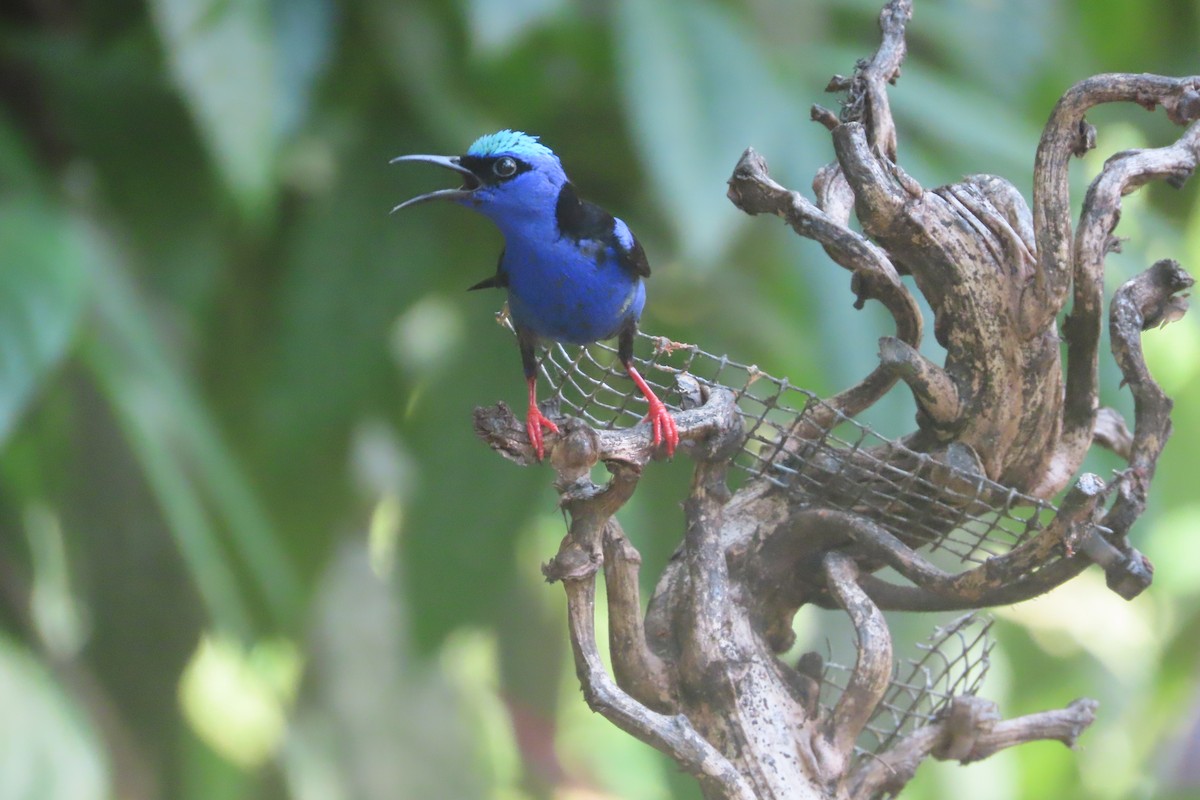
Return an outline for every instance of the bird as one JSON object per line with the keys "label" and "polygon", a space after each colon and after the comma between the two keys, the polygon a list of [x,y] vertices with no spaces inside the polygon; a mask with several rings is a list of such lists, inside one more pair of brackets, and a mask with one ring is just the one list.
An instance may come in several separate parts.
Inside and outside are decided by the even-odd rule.
{"label": "bird", "polygon": [[537,343],[546,340],[582,345],[617,337],[619,361],[647,402],[654,447],[664,445],[669,458],[679,443],[676,421],[637,370],[633,361],[633,344],[646,299],[644,279],[651,275],[646,253],[625,222],[600,207],[581,198],[567,176],[558,156],[536,136],[518,130],[505,129],[477,138],[462,156],[398,155],[389,163],[420,162],[434,164],[460,174],[463,186],[453,189],[443,189],[416,196],[392,208],[392,213],[433,200],[449,201],[481,213],[497,226],[505,239],[495,273],[468,289],[505,289],[528,390],[527,435],[539,461],[544,458],[544,431],[559,433],[558,425],[541,413],[537,403]]}

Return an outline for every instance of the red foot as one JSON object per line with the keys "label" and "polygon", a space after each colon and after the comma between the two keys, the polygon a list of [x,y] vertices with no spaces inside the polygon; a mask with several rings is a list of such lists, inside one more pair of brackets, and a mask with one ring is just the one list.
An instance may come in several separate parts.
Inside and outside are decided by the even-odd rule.
{"label": "red foot", "polygon": [[544,444],[542,427],[554,433],[560,432],[555,423],[542,414],[536,405],[531,405],[527,413],[526,426],[529,439],[536,452],[537,459],[541,461],[544,457]]}
{"label": "red foot", "polygon": [[543,415],[537,405],[536,396],[536,385],[535,378],[529,378],[528,382],[529,400],[526,423],[527,434],[539,461],[544,460],[544,443],[542,429],[544,428],[554,433],[560,432],[555,423]]}
{"label": "red foot", "polygon": [[657,397],[637,371],[631,364],[626,364],[626,368],[630,376],[646,399],[649,407],[648,415],[643,421],[651,422],[653,434],[653,441],[655,446],[665,443],[668,457],[672,457],[679,442],[679,437],[675,421],[668,411],[665,405]]}
{"label": "red foot", "polygon": [[668,457],[673,457],[679,438],[675,421],[661,401],[654,396],[647,398],[650,408],[649,412],[644,421],[648,421],[652,424],[654,445],[657,446],[665,442]]}

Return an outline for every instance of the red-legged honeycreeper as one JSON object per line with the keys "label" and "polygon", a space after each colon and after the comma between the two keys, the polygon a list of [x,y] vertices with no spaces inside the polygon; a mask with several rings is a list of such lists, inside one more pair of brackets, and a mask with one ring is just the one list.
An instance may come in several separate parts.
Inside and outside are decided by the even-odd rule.
{"label": "red-legged honeycreeper", "polygon": [[395,207],[392,212],[430,200],[449,200],[484,214],[498,226],[506,239],[495,274],[469,288],[503,288],[507,291],[510,316],[515,328],[528,389],[527,433],[540,461],[544,456],[543,429],[558,433],[558,427],[537,408],[535,344],[542,338],[580,345],[617,337],[619,359],[647,401],[655,446],[665,443],[667,454],[672,456],[679,440],[674,420],[632,364],[633,341],[645,300],[644,278],[651,274],[645,253],[625,223],[594,204],[579,199],[557,156],[534,136],[517,131],[503,130],[478,138],[463,156],[405,155],[392,159],[392,163],[414,161],[433,163],[462,174],[463,187],[422,194]]}

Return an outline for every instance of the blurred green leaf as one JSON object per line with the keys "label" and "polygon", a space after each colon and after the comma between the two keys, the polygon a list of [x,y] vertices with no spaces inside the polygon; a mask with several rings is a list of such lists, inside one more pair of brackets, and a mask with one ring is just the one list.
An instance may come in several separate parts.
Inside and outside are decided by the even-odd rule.
{"label": "blurred green leaf", "polygon": [[62,212],[32,200],[4,197],[0,199],[0,445],[4,443],[22,411],[65,354],[80,319],[87,293],[89,246],[84,229]]}
{"label": "blurred green leaf", "polygon": [[567,4],[563,0],[467,0],[467,22],[472,43],[484,55],[495,55],[509,48],[521,37],[537,26],[562,11]]}
{"label": "blurred green leaf", "polygon": [[333,43],[339,27],[339,14],[331,0],[270,0],[270,11],[274,26],[274,40],[276,47],[275,69],[276,87],[274,94],[276,102],[275,126],[278,132],[285,137],[299,130],[308,118],[314,85],[327,65]]}
{"label": "blurred green leaf", "polygon": [[8,800],[104,800],[110,797],[108,770],[100,743],[87,720],[63,692],[55,677],[30,654],[0,632],[0,744],[0,796]]}
{"label": "blurred green leaf", "polygon": [[60,518],[52,509],[35,502],[25,509],[24,523],[33,576],[29,605],[29,618],[39,640],[46,651],[55,657],[66,660],[75,657],[86,641],[88,633],[85,618],[72,586],[73,581]]}
{"label": "blurred green leaf", "polygon": [[34,156],[16,128],[6,109],[0,106],[0,187],[13,194],[41,189],[42,176]]}
{"label": "blurred green leaf", "polygon": [[[906,65],[903,85],[891,93],[893,110],[898,124],[907,135],[900,145],[903,151],[918,147],[925,163],[937,166],[938,173],[917,176],[934,186],[959,180],[962,175],[982,172],[998,174],[1011,181],[1026,193],[1027,202],[1031,191],[1033,160],[1040,134],[1040,125],[1008,113],[1004,103],[997,103],[995,98],[970,89],[917,61]],[[905,152],[901,156],[902,160],[909,155]]]}
{"label": "blurred green leaf", "polygon": [[235,569],[218,535],[218,521],[226,525],[232,550],[243,560],[275,623],[286,626],[295,619],[301,604],[300,582],[287,554],[248,481],[205,409],[205,405],[172,363],[136,291],[114,262],[101,266],[97,302],[100,333],[85,350],[85,358],[108,397],[145,471],[213,617],[234,634],[247,635],[250,617],[235,579]]}
{"label": "blurred green leaf", "polygon": [[[989,99],[993,108],[1009,108],[1011,102],[1016,102],[1041,70],[1046,70],[1048,59],[1057,47],[1062,46],[1069,14],[1063,3],[1048,3],[1043,0],[1009,0],[1005,3],[943,1],[934,3],[919,3],[914,22],[910,27],[910,49],[918,51],[916,57],[928,61],[927,50],[952,60],[955,70],[940,68],[936,71],[944,82],[974,89],[972,95]],[[1131,6],[1118,2],[1136,16],[1140,16]],[[977,90],[984,86],[990,90],[986,95]],[[904,70],[904,84],[908,81],[908,69]],[[995,103],[1002,96],[1007,102]],[[1005,64],[1003,69],[996,69],[997,64]]]}
{"label": "blurred green leaf", "polygon": [[712,268],[720,263],[734,233],[746,219],[725,198],[725,184],[734,163],[748,144],[765,152],[802,150],[813,126],[798,113],[796,101],[783,94],[740,20],[708,2],[682,5],[662,0],[622,0],[617,7],[615,36],[624,103],[633,127],[634,139],[660,205],[668,214],[682,258],[694,269]]}
{"label": "blurred green leaf", "polygon": [[293,796],[302,800],[386,800],[423,797],[474,798],[496,797],[485,784],[488,765],[481,760],[476,735],[453,677],[468,670],[478,682],[490,681],[494,666],[463,648],[452,671],[415,657],[407,634],[410,617],[402,592],[373,575],[364,542],[359,538],[337,546],[315,596],[311,651],[309,693],[322,701],[298,713],[280,760]]}
{"label": "blurred green leaf", "polygon": [[145,477],[175,538],[184,561],[215,625],[220,629],[241,637],[249,637],[251,629],[250,616],[231,567],[221,550],[216,530],[207,516],[197,489],[188,479],[187,472],[169,443],[171,416],[155,385],[137,373],[137,367],[124,360],[115,350],[99,345],[86,349],[83,355],[94,371],[100,386],[105,391],[132,450],[143,468]]}
{"label": "blurred green leaf", "polygon": [[386,0],[363,0],[363,12],[367,18],[366,32],[371,38],[376,57],[381,60],[391,78],[408,97],[408,102],[418,113],[413,115],[451,140],[469,142],[487,128],[477,101],[466,88],[458,85],[461,69],[457,55],[452,49],[449,34],[426,4],[413,2],[397,3]]}
{"label": "blurred green leaf", "polygon": [[280,86],[277,78],[274,33],[266,0],[152,0],[150,7],[176,80],[202,132],[222,176],[242,211],[253,219],[261,219],[274,205],[278,149],[281,131],[277,118]]}
{"label": "blurred green leaf", "polygon": [[46,141],[47,132],[26,122],[22,131],[30,138],[29,149],[43,155],[69,145],[72,168],[60,174],[39,163],[74,205],[102,205],[102,226],[120,229],[119,237],[136,272],[181,317],[208,303],[228,254],[228,219],[232,203],[193,115],[163,69],[161,50],[148,23],[138,32],[101,47],[79,37],[32,35],[18,40],[15,52],[23,58],[27,71],[37,75],[38,101],[56,122],[53,141]]}

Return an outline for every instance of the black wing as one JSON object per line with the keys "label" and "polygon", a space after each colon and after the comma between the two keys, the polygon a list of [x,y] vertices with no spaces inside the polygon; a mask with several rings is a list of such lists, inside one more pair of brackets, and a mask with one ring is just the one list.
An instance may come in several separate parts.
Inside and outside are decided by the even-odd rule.
{"label": "black wing", "polygon": [[583,240],[599,241],[611,247],[617,253],[620,265],[635,275],[646,277],[650,276],[650,269],[643,249],[626,225],[604,209],[590,202],[581,200],[570,183],[565,183],[561,189],[556,205],[556,220],[560,234],[577,242]]}
{"label": "black wing", "polygon": [[650,269],[646,255],[640,243],[626,227],[630,246],[626,249],[618,239],[616,246],[622,266],[637,275],[644,277],[650,277]]}
{"label": "black wing", "polygon": [[495,274],[469,287],[467,291],[471,291],[490,288],[507,288],[508,284],[508,276],[503,267],[504,250],[502,250],[499,257]]}

